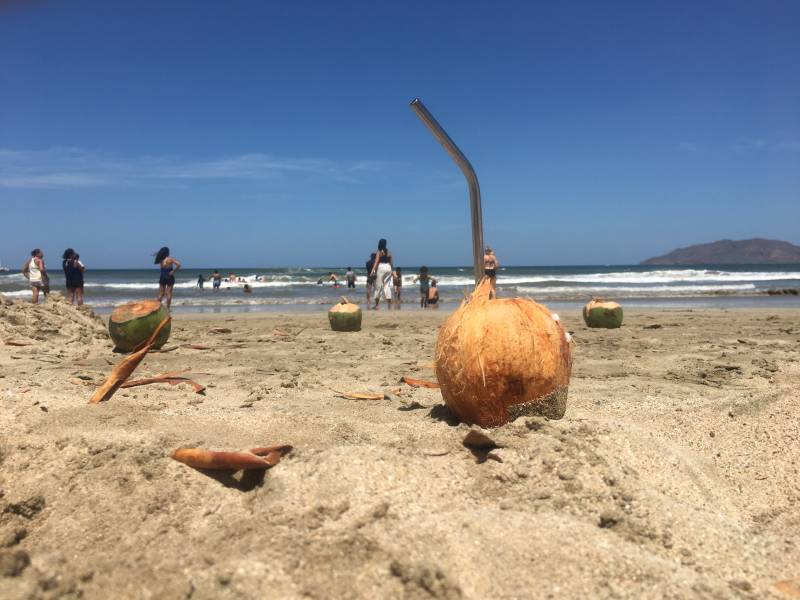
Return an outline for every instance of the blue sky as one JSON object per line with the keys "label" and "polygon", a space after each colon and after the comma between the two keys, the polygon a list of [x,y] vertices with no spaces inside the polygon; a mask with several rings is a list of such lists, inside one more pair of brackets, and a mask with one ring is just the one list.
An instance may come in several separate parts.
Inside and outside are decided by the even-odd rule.
{"label": "blue sky", "polygon": [[0,260],[16,265],[37,245],[52,258],[67,246],[77,247],[88,264],[97,267],[146,267],[153,251],[165,243],[189,266],[275,266],[361,264],[380,236],[388,238],[399,264],[471,264],[467,189],[460,172],[407,106],[418,95],[472,160],[483,192],[485,237],[505,264],[590,264],[633,263],[680,246],[723,238],[768,237],[800,242],[800,4],[792,1],[740,2],[271,2],[20,0],[0,4]]}

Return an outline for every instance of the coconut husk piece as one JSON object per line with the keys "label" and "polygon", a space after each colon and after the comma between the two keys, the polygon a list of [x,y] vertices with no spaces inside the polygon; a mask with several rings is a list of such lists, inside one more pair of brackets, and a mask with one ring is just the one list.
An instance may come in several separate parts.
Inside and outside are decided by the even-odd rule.
{"label": "coconut husk piece", "polygon": [[182,347],[183,347],[196,350],[209,350],[213,348],[210,346],[199,344],[194,344],[188,343],[190,344],[183,344]]}
{"label": "coconut husk piece", "polygon": [[273,466],[277,464],[284,455],[289,453],[294,448],[290,445],[276,445],[278,446],[264,447],[259,447],[250,449],[250,452],[260,457],[263,457],[265,461],[269,463]]}
{"label": "coconut husk piece", "polygon": [[359,392],[344,392],[336,390],[332,388],[331,389],[337,396],[348,399],[359,400],[381,400],[385,398],[385,393]]}
{"label": "coconut husk piece", "polygon": [[285,445],[265,447],[254,448],[248,451],[233,452],[215,451],[198,448],[180,448],[173,451],[170,456],[175,460],[197,469],[218,470],[242,470],[267,469],[279,463],[281,458],[291,450],[293,446]]}
{"label": "coconut husk piece", "polygon": [[128,379],[144,358],[163,329],[172,320],[168,314],[162,321],[147,340],[134,350],[135,351],[123,359],[115,366],[105,383],[98,388],[88,401],[93,404],[109,400],[121,385]]}
{"label": "coconut husk piece", "polygon": [[296,331],[291,333],[277,328],[273,330],[273,335],[277,337],[283,337],[296,338],[307,328],[303,327]]}
{"label": "coconut husk piece", "polygon": [[785,580],[777,582],[773,585],[774,589],[784,595],[791,598],[800,598],[800,579],[794,579],[792,580]]}
{"label": "coconut husk piece", "polygon": [[480,464],[488,460],[492,460],[502,463],[502,458],[491,451],[505,446],[496,442],[487,435],[475,429],[471,429],[463,439],[462,444],[469,449],[476,458],[476,462]]}
{"label": "coconut husk piece", "polygon": [[126,388],[130,388],[145,385],[159,383],[166,383],[173,386],[185,383],[191,386],[196,394],[204,394],[206,387],[187,377],[180,375],[185,371],[178,371],[161,374],[151,377],[125,382],[119,387]]}
{"label": "coconut husk piece", "polygon": [[33,344],[32,342],[22,342],[14,340],[6,340],[4,341],[5,345],[12,346],[21,347],[34,345]]}
{"label": "coconut husk piece", "polygon": [[423,387],[436,389],[440,388],[440,384],[437,382],[416,379],[405,376],[401,378],[401,382],[413,387]]}

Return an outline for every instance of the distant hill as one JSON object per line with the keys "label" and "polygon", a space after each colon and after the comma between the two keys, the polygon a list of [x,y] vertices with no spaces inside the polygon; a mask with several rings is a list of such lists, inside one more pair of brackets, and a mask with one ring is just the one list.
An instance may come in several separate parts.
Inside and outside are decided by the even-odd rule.
{"label": "distant hill", "polygon": [[695,245],[677,249],[665,255],[647,259],[639,264],[645,265],[680,265],[703,264],[773,264],[800,263],[800,247],[784,241],[757,238],[745,240],[722,240],[710,243]]}

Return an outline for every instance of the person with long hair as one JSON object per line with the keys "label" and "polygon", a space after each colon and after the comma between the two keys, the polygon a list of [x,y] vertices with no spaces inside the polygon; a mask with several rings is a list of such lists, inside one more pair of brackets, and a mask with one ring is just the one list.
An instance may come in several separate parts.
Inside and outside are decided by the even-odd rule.
{"label": "person with long hair", "polygon": [[85,268],[78,255],[72,248],[67,248],[62,255],[62,268],[65,275],[67,298],[70,303],[80,306],[83,304],[84,280],[84,274]]}
{"label": "person with long hair", "polygon": [[170,310],[173,293],[173,288],[175,284],[175,272],[181,268],[181,262],[170,255],[170,251],[168,247],[162,247],[155,255],[154,264],[160,264],[159,293],[159,301],[162,302],[166,297],[168,310]]}
{"label": "person with long hair", "polygon": [[387,240],[382,238],[379,241],[371,274],[375,276],[375,302],[374,309],[378,311],[381,295],[385,298],[390,307],[392,299],[392,288],[393,258],[387,247]]}

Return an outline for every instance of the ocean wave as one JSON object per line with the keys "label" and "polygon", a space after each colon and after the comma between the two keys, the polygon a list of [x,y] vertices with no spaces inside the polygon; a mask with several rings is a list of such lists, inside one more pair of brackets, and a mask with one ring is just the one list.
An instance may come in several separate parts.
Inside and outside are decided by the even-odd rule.
{"label": "ocean wave", "polygon": [[[544,283],[603,284],[612,284],[685,283],[702,282],[706,283],[717,282],[722,283],[731,282],[800,280],[800,272],[731,272],[707,270],[666,270],[664,271],[593,273],[568,275],[564,274],[544,275],[524,275],[510,276],[498,275],[497,280],[498,285],[510,285]],[[435,276],[440,286],[471,285],[474,279],[454,276]]]}
{"label": "ocean wave", "polygon": [[640,286],[577,286],[573,287],[567,286],[540,287],[518,286],[511,288],[522,294],[569,294],[573,295],[582,294],[595,294],[599,293],[614,294],[636,293],[666,296],[673,294],[698,293],[728,293],[758,290],[754,284],[731,284],[729,285],[682,285]]}

